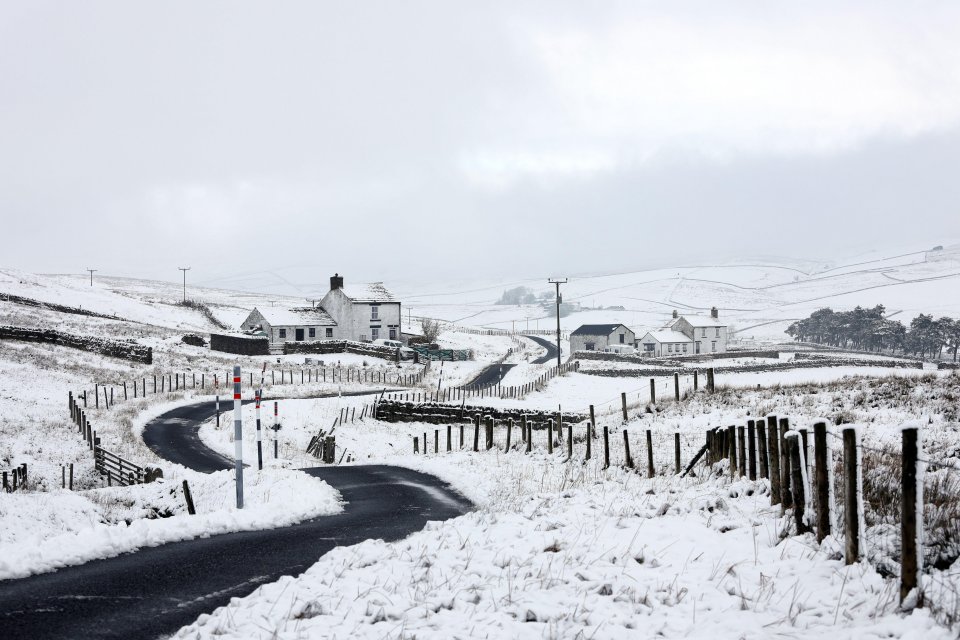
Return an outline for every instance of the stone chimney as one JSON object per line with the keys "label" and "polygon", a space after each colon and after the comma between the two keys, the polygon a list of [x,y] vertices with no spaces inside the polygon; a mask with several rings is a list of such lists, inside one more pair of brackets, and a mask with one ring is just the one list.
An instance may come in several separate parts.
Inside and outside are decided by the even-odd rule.
{"label": "stone chimney", "polygon": [[711,317],[715,319],[718,319],[719,315],[718,309],[715,306],[711,308]]}
{"label": "stone chimney", "polygon": [[339,289],[343,288],[344,281],[343,277],[336,273],[330,280],[330,290]]}
{"label": "stone chimney", "polygon": [[673,309],[672,316],[674,319],[678,318],[678,311]]}

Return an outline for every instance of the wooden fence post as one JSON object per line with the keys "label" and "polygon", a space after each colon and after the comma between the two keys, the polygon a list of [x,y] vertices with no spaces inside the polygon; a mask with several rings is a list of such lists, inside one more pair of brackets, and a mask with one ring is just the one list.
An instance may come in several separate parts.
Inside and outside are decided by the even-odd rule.
{"label": "wooden fence post", "polygon": [[465,426],[462,421],[459,425],[459,449],[463,451],[464,445],[464,434]]}
{"label": "wooden fence post", "polygon": [[474,431],[474,439],[473,448],[474,452],[479,452],[479,440],[480,422],[481,418],[480,414],[475,414]]}
{"label": "wooden fence post", "polygon": [[507,430],[505,451],[509,452],[511,444],[511,440],[513,424],[514,421],[512,417],[507,420]]}
{"label": "wooden fence post", "polygon": [[648,477],[653,478],[655,474],[652,446],[652,432],[648,429],[646,432],[647,456]]}
{"label": "wooden fence post", "polygon": [[425,431],[423,434],[423,454],[426,455],[428,454],[428,443],[427,434]]}
{"label": "wooden fence post", "polygon": [[727,444],[729,456],[729,470],[731,480],[735,479],[738,467],[737,460],[736,431],[736,427],[731,425],[727,429]]}
{"label": "wooden fence post", "polygon": [[195,515],[196,513],[191,493],[189,488],[188,481],[185,479],[182,484],[187,510],[189,515]]}
{"label": "wooden fence post", "polygon": [[787,441],[790,461],[790,468],[792,481],[791,488],[793,500],[793,509],[797,535],[810,531],[805,516],[805,505],[804,484],[802,478],[803,471],[802,467],[800,434],[796,431],[788,431],[785,436]]}
{"label": "wooden fence post", "polygon": [[547,437],[547,442],[548,454],[553,454],[553,447],[554,431],[553,433],[554,425],[554,421],[552,418],[548,420]]}
{"label": "wooden fence post", "polygon": [[845,561],[847,565],[858,562],[860,558],[860,532],[861,488],[861,472],[858,452],[859,440],[856,427],[843,427],[842,432],[844,451],[844,524],[845,546]]}
{"label": "wooden fence post", "polygon": [[532,435],[532,425],[528,422],[526,414],[522,414],[521,419],[522,425],[527,434],[526,447],[526,453],[531,453],[532,449],[532,444],[533,440]]}
{"label": "wooden fence post", "polygon": [[413,450],[414,454],[419,453],[419,438],[415,436],[413,440]]}
{"label": "wooden fence post", "polygon": [[650,403],[656,405],[656,396],[655,379],[651,377],[650,382]]}
{"label": "wooden fence post", "polygon": [[751,481],[755,481],[757,478],[756,449],[756,433],[755,420],[751,419],[747,421],[747,432],[748,446],[747,450],[748,458],[748,476]]}
{"label": "wooden fence post", "polygon": [[675,470],[677,474],[681,473],[681,450],[680,433],[676,431],[674,435],[675,453]]}
{"label": "wooden fence post", "polygon": [[698,370],[694,369],[693,374],[693,390],[695,393],[697,392],[699,387],[698,376]]}
{"label": "wooden fence post", "polygon": [[680,392],[679,373],[675,371],[674,376],[675,397],[675,401],[680,402]]}
{"label": "wooden fence post", "polygon": [[779,423],[780,470],[781,472],[781,500],[782,512],[792,507],[793,503],[791,487],[791,477],[790,456],[785,437],[785,434],[790,430],[788,418],[780,418]]}
{"label": "wooden fence post", "polygon": [[769,464],[766,422],[763,417],[756,421],[757,437],[759,448],[759,474],[761,478],[769,478]]}
{"label": "wooden fence post", "polygon": [[739,448],[738,452],[739,472],[740,477],[744,477],[747,475],[746,470],[746,454],[745,429],[742,425],[737,427],[738,444]]}
{"label": "wooden fence post", "polygon": [[610,464],[609,437],[608,427],[604,425],[603,430],[604,456],[604,469],[609,468]]}
{"label": "wooden fence post", "polygon": [[567,460],[572,462],[573,450],[573,423],[568,424],[567,445],[567,453],[568,455]]}
{"label": "wooden fence post", "polygon": [[490,450],[493,446],[494,438],[494,418],[488,415],[486,421],[486,425],[485,440],[486,450]]}
{"label": "wooden fence post", "polygon": [[825,537],[831,534],[829,475],[833,471],[829,468],[832,463],[828,456],[826,423],[821,421],[814,424],[814,449],[815,463],[814,467],[816,487],[815,492],[816,497],[817,521],[817,540],[820,544]]}
{"label": "wooden fence post", "polygon": [[918,473],[919,430],[915,425],[902,428],[902,480],[901,503],[901,571],[900,600],[902,605],[914,589],[918,590],[915,606],[923,606],[923,593],[919,586],[918,577],[922,567],[922,518],[917,516],[922,513],[923,487],[922,473]]}
{"label": "wooden fence post", "polygon": [[593,433],[595,429],[594,423],[591,421],[586,424],[587,433],[586,442],[585,460],[590,460],[592,456],[592,445]]}
{"label": "wooden fence post", "polygon": [[633,468],[634,466],[633,460],[630,451],[628,432],[627,429],[623,429],[623,433],[625,456],[625,464],[627,468]]}
{"label": "wooden fence post", "polygon": [[769,470],[771,482],[771,505],[781,504],[782,500],[781,493],[780,451],[779,442],[780,442],[776,416],[767,416],[767,431],[769,455]]}

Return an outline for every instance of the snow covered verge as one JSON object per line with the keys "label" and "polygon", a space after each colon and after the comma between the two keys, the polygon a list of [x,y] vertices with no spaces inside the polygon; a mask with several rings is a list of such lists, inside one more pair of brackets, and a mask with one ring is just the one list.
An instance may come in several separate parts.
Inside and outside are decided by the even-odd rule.
{"label": "snow covered verge", "polygon": [[[883,510],[891,492],[878,492],[883,466],[869,466],[864,483],[867,503],[866,560],[846,567],[839,534],[818,545],[812,534],[792,535],[791,516],[770,505],[768,481],[729,480],[726,460],[716,464],[711,474],[698,464],[698,479],[671,476],[673,432],[681,432],[685,464],[702,443],[703,430],[710,426],[742,423],[745,417],[772,413],[790,417],[791,425],[807,426],[814,420],[861,423],[864,440],[871,448],[897,444],[898,425],[922,415],[928,435],[925,456],[949,462],[960,452],[955,375],[841,379],[826,383],[758,389],[729,388],[663,406],[659,412],[634,414],[627,426],[638,462],[645,454],[640,433],[653,428],[657,478],[622,469],[623,451],[619,438],[611,439],[611,469],[602,469],[602,446],[595,440],[592,460],[584,462],[584,431],[577,425],[573,463],[566,462],[565,445],[549,455],[537,431],[533,454],[505,450],[504,431],[498,428],[492,452],[458,451],[458,428],[453,428],[454,453],[445,453],[445,426],[412,423],[390,424],[371,421],[337,427],[337,443],[357,449],[363,462],[378,460],[431,473],[449,482],[480,507],[478,511],[444,523],[433,523],[424,531],[396,543],[373,541],[332,551],[299,578],[284,578],[197,620],[176,635],[183,638],[406,637],[572,638],[695,637],[734,638],[948,638],[956,633],[939,623],[957,613],[948,609],[960,586],[954,562],[929,567],[923,579],[930,608],[901,611],[895,568],[896,525]],[[327,421],[337,408],[324,409],[318,399],[289,412],[284,428],[297,431],[297,419]],[[430,455],[411,455],[411,438],[428,434]],[[925,542],[934,551],[945,548],[934,528]],[[432,451],[437,430],[441,443],[439,456]],[[953,527],[938,529],[952,538]]]}
{"label": "snow covered verge", "polygon": [[[342,510],[338,493],[326,483],[299,471],[283,470],[246,471],[244,475],[244,509],[236,509],[233,471],[223,471],[211,474],[194,473],[174,466],[166,469],[167,477],[151,484],[73,492],[58,490],[40,494],[18,493],[0,495],[0,579],[19,578],[165,543],[231,532],[287,526],[317,516],[336,513]],[[197,515],[188,515],[182,484],[187,478]]]}
{"label": "snow covered verge", "polygon": [[180,638],[420,637],[554,638],[713,637],[721,638],[814,637],[855,637],[944,638],[952,636],[924,610],[898,614],[896,586],[864,563],[845,567],[835,541],[818,548],[810,536],[781,539],[782,520],[778,509],[771,509],[764,483],[645,478],[617,469],[602,471],[595,466],[542,464],[517,455],[469,461],[473,454],[455,454],[446,465],[463,479],[464,469],[491,489],[484,509],[444,523],[433,523],[424,531],[396,543],[373,541],[333,550],[299,578],[286,577],[199,619],[175,635]]}

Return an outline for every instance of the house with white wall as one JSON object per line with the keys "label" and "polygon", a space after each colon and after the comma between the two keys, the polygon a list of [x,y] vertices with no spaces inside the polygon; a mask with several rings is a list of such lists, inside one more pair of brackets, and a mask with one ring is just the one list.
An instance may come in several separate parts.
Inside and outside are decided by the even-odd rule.
{"label": "house with white wall", "polygon": [[717,353],[726,352],[728,341],[728,326],[719,319],[718,309],[713,306],[709,316],[697,315],[681,315],[675,310],[671,318],[662,329],[649,332],[638,342],[642,354],[656,357],[673,355]]}
{"label": "house with white wall", "polygon": [[320,306],[334,318],[343,335],[349,335],[349,340],[366,341],[374,341],[380,339],[400,340],[401,303],[386,288],[381,282],[345,286],[343,277],[336,274],[330,280],[330,290],[320,302]]}
{"label": "house with white wall", "polygon": [[344,277],[335,274],[330,280],[330,290],[319,303],[308,307],[288,308],[254,308],[243,322],[241,328],[244,332],[264,335],[269,338],[271,348],[280,349],[284,342],[311,342],[321,340],[373,341],[379,339],[400,339],[401,304],[386,288],[382,282],[360,284],[344,287]]}

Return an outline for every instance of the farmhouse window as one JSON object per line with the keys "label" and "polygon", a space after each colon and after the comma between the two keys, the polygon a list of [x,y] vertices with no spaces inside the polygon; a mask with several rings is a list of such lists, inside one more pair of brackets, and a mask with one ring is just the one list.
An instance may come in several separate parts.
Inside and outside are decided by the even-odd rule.
{"label": "farmhouse window", "polygon": [[326,328],[325,332],[325,336],[328,338],[332,338],[333,336],[333,329],[331,328]]}
{"label": "farmhouse window", "polygon": [[379,319],[379,306],[375,305],[371,305],[370,310],[371,308],[371,319]]}
{"label": "farmhouse window", "polygon": [[286,329],[279,329],[278,331],[278,335],[280,339],[286,338]]}
{"label": "farmhouse window", "polygon": [[711,350],[714,352],[716,352],[716,341],[712,341],[711,344]]}
{"label": "farmhouse window", "polygon": [[716,335],[715,337],[719,338],[720,336],[720,327],[716,328]]}
{"label": "farmhouse window", "polygon": [[375,327],[376,328],[371,328],[371,339],[375,341],[379,339],[379,333],[380,329]]}
{"label": "farmhouse window", "polygon": [[673,349],[673,347],[672,343],[668,343],[668,352],[672,353]]}
{"label": "farmhouse window", "polygon": [[702,336],[700,337],[707,337],[707,330],[708,329],[704,328],[702,330]]}
{"label": "farmhouse window", "polygon": [[625,342],[625,335],[623,334],[619,334],[619,342],[622,344],[626,343]]}
{"label": "farmhouse window", "polygon": [[687,344],[683,344],[682,347],[682,349],[683,353],[687,353],[688,349],[687,348]]}
{"label": "farmhouse window", "polygon": [[585,349],[588,351],[594,351],[595,349],[595,343],[591,342],[586,342],[585,345]]}
{"label": "farmhouse window", "polygon": [[314,328],[309,328],[308,331],[308,335],[311,339],[316,337],[316,329]]}
{"label": "farmhouse window", "polygon": [[397,332],[396,328],[390,328],[389,331],[389,339],[392,340],[396,340],[397,338]]}

